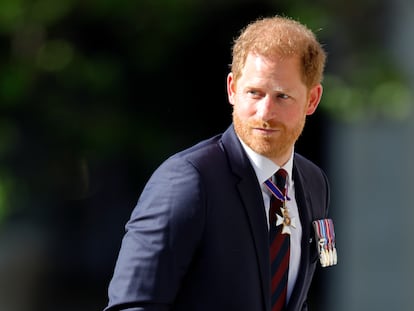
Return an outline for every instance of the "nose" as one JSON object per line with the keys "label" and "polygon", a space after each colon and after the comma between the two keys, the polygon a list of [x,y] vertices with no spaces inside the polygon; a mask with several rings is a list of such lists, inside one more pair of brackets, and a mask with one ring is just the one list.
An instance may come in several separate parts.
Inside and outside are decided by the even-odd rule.
{"label": "nose", "polygon": [[275,106],[270,97],[271,96],[266,96],[261,99],[261,100],[257,102],[256,114],[261,120],[266,121],[270,120],[270,119],[274,118],[275,112]]}

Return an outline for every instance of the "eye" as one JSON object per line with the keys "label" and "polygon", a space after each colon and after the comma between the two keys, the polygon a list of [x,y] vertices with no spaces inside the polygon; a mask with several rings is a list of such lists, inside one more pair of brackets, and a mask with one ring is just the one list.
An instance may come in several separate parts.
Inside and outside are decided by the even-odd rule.
{"label": "eye", "polygon": [[259,90],[249,89],[251,90],[247,90],[247,93],[250,97],[255,98],[259,98],[263,96],[263,92],[257,91]]}
{"label": "eye", "polygon": [[288,99],[291,97],[288,95],[283,93],[279,93],[278,95],[277,93],[277,98],[282,99]]}

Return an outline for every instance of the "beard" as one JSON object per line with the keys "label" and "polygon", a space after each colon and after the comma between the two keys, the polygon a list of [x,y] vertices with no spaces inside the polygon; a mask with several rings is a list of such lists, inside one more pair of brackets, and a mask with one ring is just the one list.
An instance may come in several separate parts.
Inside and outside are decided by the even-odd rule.
{"label": "beard", "polygon": [[[305,117],[298,122],[294,128],[287,128],[284,124],[277,122],[268,122],[254,120],[243,122],[233,110],[233,122],[235,130],[241,140],[255,152],[273,160],[282,159],[287,156],[289,156],[295,143],[301,134],[304,128],[306,119]],[[280,133],[274,134],[268,134],[270,135],[255,133],[253,128],[278,129]]]}

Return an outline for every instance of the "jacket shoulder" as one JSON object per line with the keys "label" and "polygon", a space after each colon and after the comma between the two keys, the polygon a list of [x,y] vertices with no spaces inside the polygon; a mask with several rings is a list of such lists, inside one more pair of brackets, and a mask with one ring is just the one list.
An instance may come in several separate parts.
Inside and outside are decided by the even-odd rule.
{"label": "jacket shoulder", "polygon": [[326,217],[329,208],[330,202],[330,187],[328,179],[325,173],[321,168],[311,161],[302,156],[298,154],[295,154],[294,161],[294,169],[296,176],[300,181],[302,185],[305,192],[311,197],[315,204],[313,205],[317,206],[323,210]]}
{"label": "jacket shoulder", "polygon": [[322,168],[321,168],[313,162],[303,156],[299,154],[295,153],[294,158],[294,164],[296,168],[300,171],[303,176],[307,176],[322,177],[322,179],[326,179],[326,175]]}

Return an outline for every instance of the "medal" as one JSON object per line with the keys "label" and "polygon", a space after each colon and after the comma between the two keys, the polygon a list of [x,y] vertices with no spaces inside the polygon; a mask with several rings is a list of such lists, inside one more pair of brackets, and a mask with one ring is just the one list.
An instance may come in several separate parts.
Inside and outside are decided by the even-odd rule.
{"label": "medal", "polygon": [[290,217],[288,211],[286,207],[285,208],[281,207],[281,213],[283,216],[283,217],[278,214],[276,214],[277,217],[276,226],[283,225],[282,232],[282,234],[291,234],[291,230],[290,227],[296,228],[296,224],[295,219],[294,217]]}
{"label": "medal", "polygon": [[286,201],[290,200],[290,199],[287,195],[285,196],[281,190],[280,190],[270,179],[265,181],[265,184],[271,193],[279,200],[283,202],[283,207],[280,208],[282,216],[276,213],[277,218],[276,222],[276,226],[278,226],[283,225],[282,232],[282,234],[291,234],[291,228],[296,228],[296,222],[294,217],[290,217],[288,210],[286,206]]}
{"label": "medal", "polygon": [[312,221],[315,233],[321,266],[324,267],[332,266],[337,264],[337,254],[335,242],[335,236],[334,227],[332,219],[322,219],[318,220]]}

